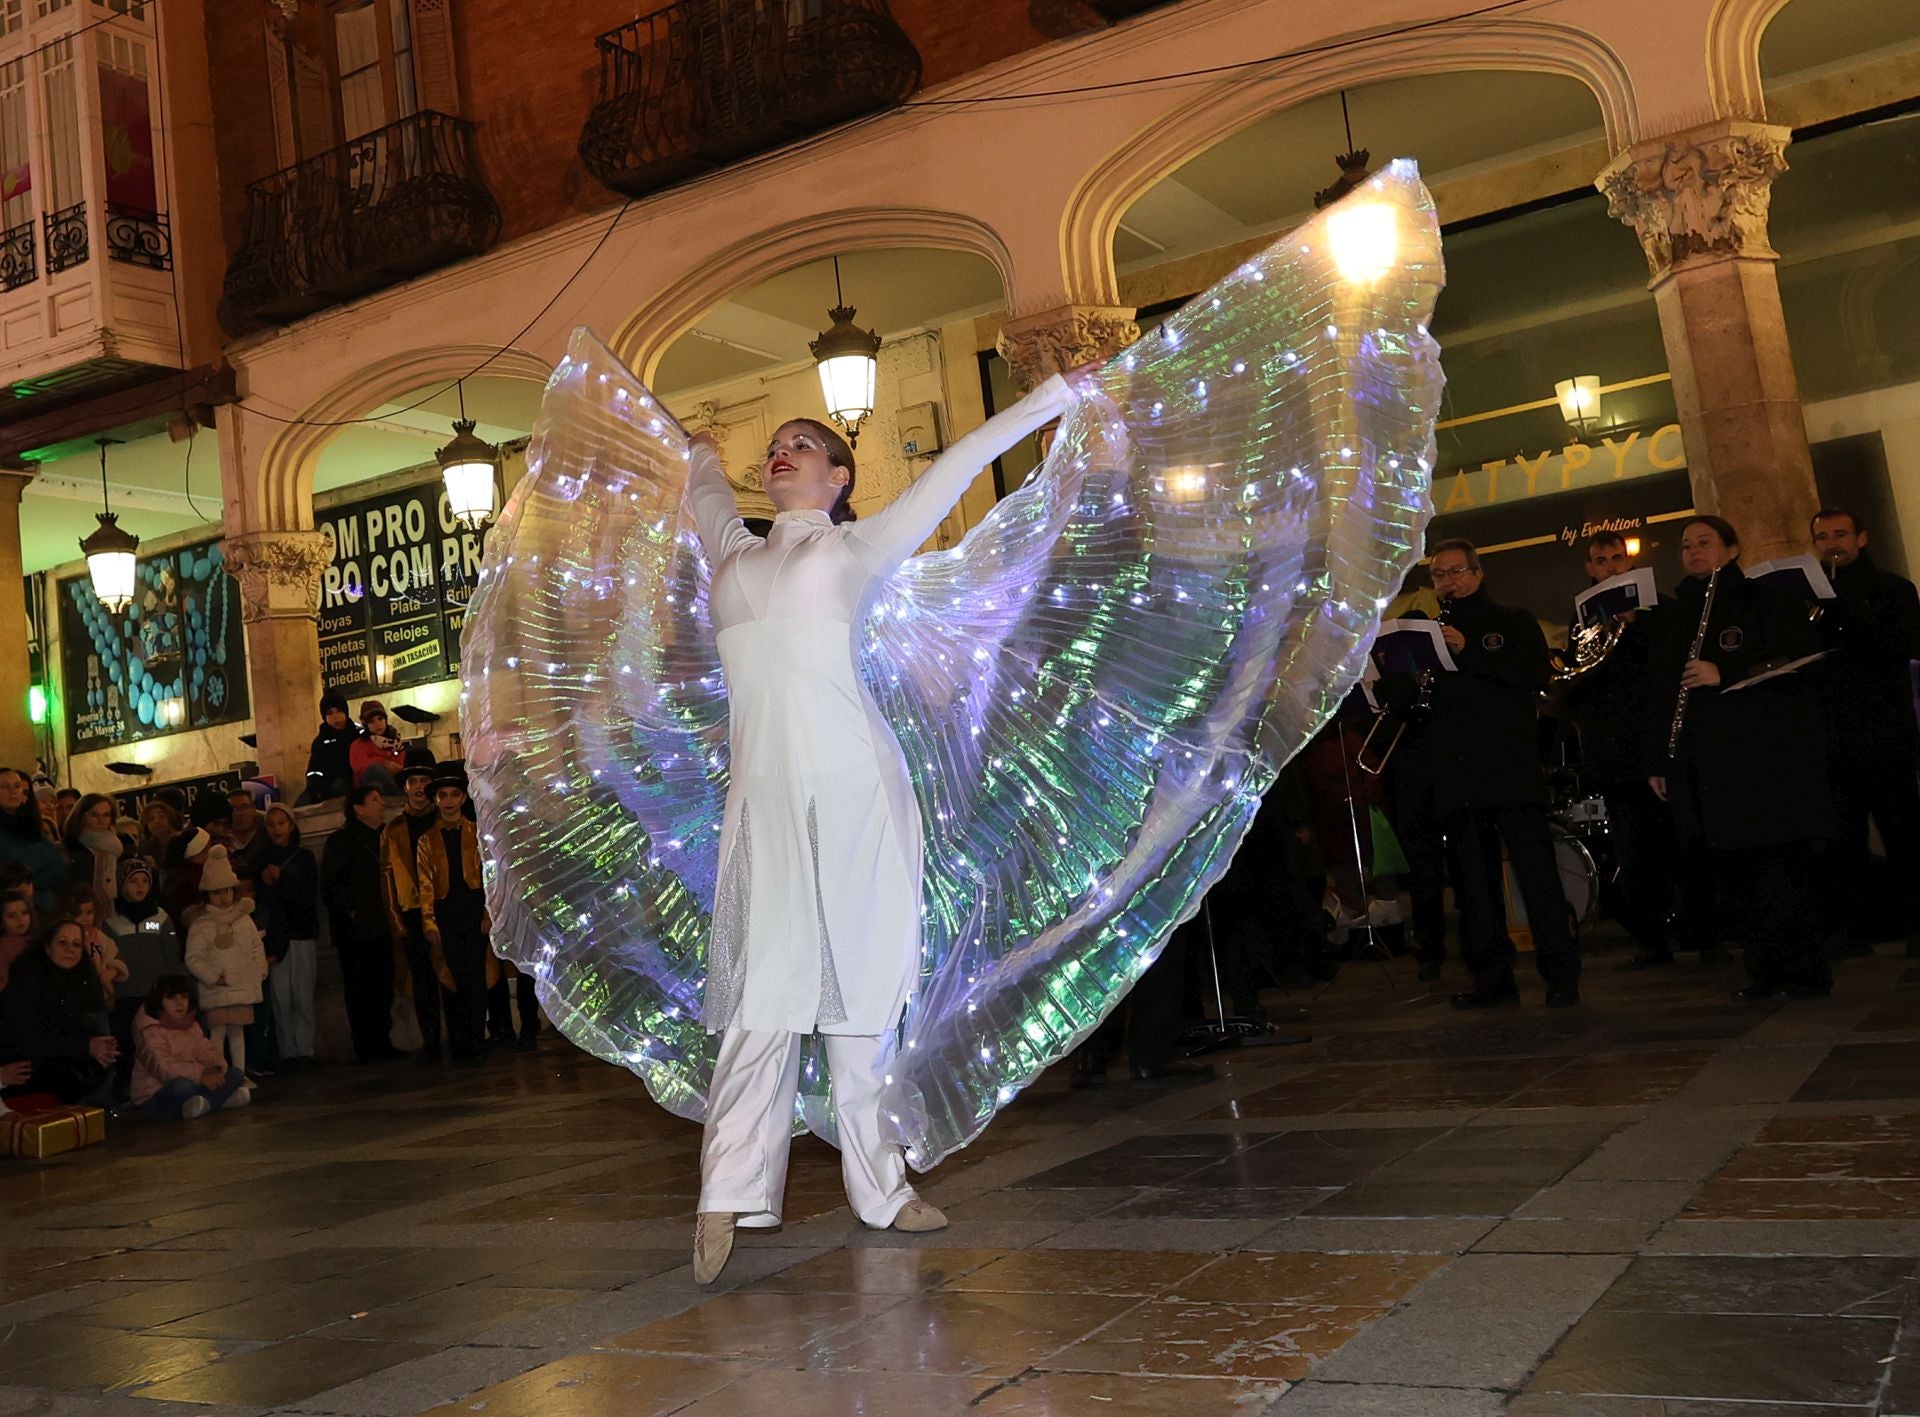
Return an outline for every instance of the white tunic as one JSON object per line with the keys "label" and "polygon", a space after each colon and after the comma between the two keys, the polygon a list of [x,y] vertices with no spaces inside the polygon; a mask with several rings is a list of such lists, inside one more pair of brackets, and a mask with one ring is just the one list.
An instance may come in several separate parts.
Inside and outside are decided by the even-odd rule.
{"label": "white tunic", "polygon": [[918,810],[900,747],[859,677],[857,637],[878,588],[930,536],[984,465],[1074,404],[1074,392],[1056,375],[1023,400],[959,440],[883,511],[836,527],[822,511],[781,512],[765,540],[746,530],[717,457],[703,446],[693,454],[687,496],[713,571],[709,603],[730,706],[731,785],[725,809],[703,1011],[705,1027],[876,1035],[893,1028],[918,972],[922,838]]}

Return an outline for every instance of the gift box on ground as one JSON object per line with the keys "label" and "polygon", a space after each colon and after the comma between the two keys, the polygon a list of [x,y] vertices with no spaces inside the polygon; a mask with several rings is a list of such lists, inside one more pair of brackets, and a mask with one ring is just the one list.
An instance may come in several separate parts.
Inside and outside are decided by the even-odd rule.
{"label": "gift box on ground", "polygon": [[106,1134],[106,1114],[102,1109],[93,1107],[59,1107],[30,1113],[8,1112],[0,1115],[0,1155],[44,1160],[58,1154],[103,1141]]}

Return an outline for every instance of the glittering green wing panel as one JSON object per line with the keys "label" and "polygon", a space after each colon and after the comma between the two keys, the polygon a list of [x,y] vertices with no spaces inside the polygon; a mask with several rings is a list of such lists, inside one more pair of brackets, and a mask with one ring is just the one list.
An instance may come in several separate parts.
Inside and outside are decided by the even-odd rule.
{"label": "glittering green wing panel", "polygon": [[1414,561],[1425,520],[1442,375],[1427,325],[1443,279],[1437,221],[1412,163],[1400,162],[1233,273],[1097,372],[1094,391],[1063,424],[1043,467],[953,550],[913,559],[884,591],[866,628],[863,670],[908,759],[924,821],[926,920],[921,978],[884,1110],[915,1166],[926,1169],[979,1133],[998,1107],[1092,1032],[1226,867],[1276,770],[1316,733],[1357,678],[1384,606]]}
{"label": "glittering green wing panel", "polygon": [[579,1046],[635,1071],[660,1103],[685,1117],[701,1117],[713,1046],[697,1019],[727,777],[727,697],[706,608],[708,569],[682,505],[687,466],[685,437],[634,376],[583,329],[550,380],[522,479],[493,531],[463,638],[463,719],[497,952],[533,973],[547,1015]]}

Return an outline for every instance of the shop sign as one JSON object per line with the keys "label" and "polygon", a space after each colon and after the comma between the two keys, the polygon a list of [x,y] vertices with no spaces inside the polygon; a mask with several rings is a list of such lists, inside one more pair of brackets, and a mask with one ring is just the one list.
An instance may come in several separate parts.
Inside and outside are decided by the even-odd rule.
{"label": "shop sign", "polygon": [[139,558],[134,601],[124,613],[110,613],[101,605],[85,575],[57,582],[68,752],[76,754],[246,719],[249,709],[244,633],[236,584],[226,572],[221,543],[210,541],[166,553]]}
{"label": "shop sign", "polygon": [[1673,422],[1646,433],[1637,430],[1605,435],[1594,444],[1574,442],[1555,450],[1483,463],[1479,467],[1436,476],[1432,489],[1434,509],[1441,514],[1472,510],[1530,498],[1601,487],[1611,483],[1676,471],[1687,466],[1679,424]]}
{"label": "shop sign", "polygon": [[456,677],[459,666],[459,636],[480,565],[481,538],[451,520],[444,490],[437,480],[333,508],[317,518],[317,528],[329,537],[333,553],[323,577],[319,627],[323,689],[351,696]]}
{"label": "shop sign", "polygon": [[145,804],[164,789],[173,789],[184,796],[190,814],[195,804],[204,798],[211,797],[223,803],[240,787],[243,779],[237,771],[229,771],[203,777],[151,784],[112,794],[118,814],[138,820]]}

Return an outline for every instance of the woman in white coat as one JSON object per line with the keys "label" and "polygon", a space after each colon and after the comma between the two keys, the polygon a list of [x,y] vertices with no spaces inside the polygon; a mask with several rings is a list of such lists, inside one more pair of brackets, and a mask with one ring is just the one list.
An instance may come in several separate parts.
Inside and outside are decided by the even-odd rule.
{"label": "woman in white coat", "polygon": [[883,510],[858,522],[849,507],[855,476],[853,451],[833,429],[807,418],[781,424],[767,448],[761,477],[778,514],[765,539],[744,527],[710,435],[694,436],[687,496],[713,572],[708,604],[727,683],[731,764],[703,1005],[704,1026],[721,1037],[708,1103],[693,1262],[697,1281],[712,1282],[730,1255],[736,1229],[779,1225],[803,1038],[816,1030],[824,1037],[844,1179],[853,1210],[869,1226],[922,1232],[944,1228],[947,1219],[907,1185],[902,1150],[882,1139],[877,1106],[901,1013],[918,972],[922,829],[901,749],[859,678],[857,637],[874,595],[890,575],[931,536],[984,465],[1074,405],[1075,391],[1056,375],[1021,402],[961,439]]}

